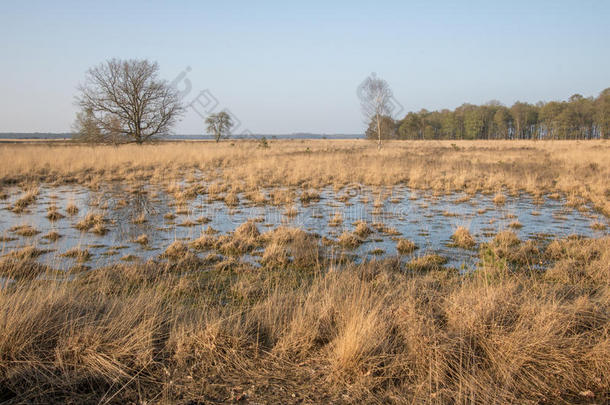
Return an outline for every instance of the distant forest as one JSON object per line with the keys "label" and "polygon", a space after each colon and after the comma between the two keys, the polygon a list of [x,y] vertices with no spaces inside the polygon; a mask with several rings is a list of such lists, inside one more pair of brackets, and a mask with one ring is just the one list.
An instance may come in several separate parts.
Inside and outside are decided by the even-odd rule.
{"label": "distant forest", "polygon": [[[610,87],[601,92],[597,98],[590,97],[586,98],[579,94],[573,95],[566,101],[539,102],[535,104],[516,102],[510,108],[494,100],[483,105],[464,104],[454,110],[428,111],[424,109],[418,112],[409,112],[402,120],[395,120],[385,115],[381,122],[382,137],[386,139],[523,139],[610,139]],[[366,132],[366,138],[377,139],[376,127],[371,123]]]}

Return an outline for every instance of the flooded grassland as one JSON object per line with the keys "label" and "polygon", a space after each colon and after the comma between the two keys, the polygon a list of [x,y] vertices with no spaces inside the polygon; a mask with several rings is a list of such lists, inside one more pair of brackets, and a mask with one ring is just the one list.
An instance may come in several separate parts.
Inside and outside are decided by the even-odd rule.
{"label": "flooded grassland", "polygon": [[0,306],[0,399],[35,402],[50,397],[55,401],[100,402],[158,401],[190,403],[239,400],[295,402],[406,402],[434,398],[438,402],[572,402],[601,403],[610,395],[610,167],[608,142],[390,142],[380,151],[367,142],[351,141],[307,141],[166,143],[146,146],[96,147],[73,145],[0,145]]}

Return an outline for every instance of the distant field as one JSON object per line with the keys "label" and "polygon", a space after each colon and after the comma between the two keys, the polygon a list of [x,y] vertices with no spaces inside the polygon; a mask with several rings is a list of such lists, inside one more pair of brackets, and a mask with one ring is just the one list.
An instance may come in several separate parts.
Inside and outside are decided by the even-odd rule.
{"label": "distant field", "polygon": [[610,395],[610,142],[601,141],[387,141],[381,150],[367,140],[266,140],[212,142],[165,142],[149,145],[97,146],[51,142],[21,142],[0,144],[0,320],[0,402],[143,403],[279,402],[286,403],[604,403]]}
{"label": "distant field", "polygon": [[143,146],[127,145],[119,147],[77,145],[3,145],[0,149],[0,181],[24,183],[75,181],[82,184],[138,177],[151,181],[181,179],[186,174],[199,173],[208,181],[219,181],[235,192],[255,190],[259,187],[289,186],[302,188],[327,186],[340,187],[353,183],[365,185],[388,186],[402,184],[414,189],[428,189],[445,192],[463,191],[467,193],[508,191],[529,193],[535,196],[545,193],[560,192],[567,198],[585,198],[606,214],[610,213],[608,203],[610,168],[608,161],[610,146],[606,141],[388,141],[379,153],[373,144],[365,140],[283,140],[270,142],[270,148],[264,148],[256,141],[203,142],[197,148],[188,143],[174,142]]}

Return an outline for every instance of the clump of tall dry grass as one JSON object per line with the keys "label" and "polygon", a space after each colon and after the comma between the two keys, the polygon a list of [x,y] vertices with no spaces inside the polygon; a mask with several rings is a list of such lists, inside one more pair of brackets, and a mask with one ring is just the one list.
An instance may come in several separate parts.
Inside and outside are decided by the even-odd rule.
{"label": "clump of tall dry grass", "polygon": [[188,252],[188,247],[183,241],[176,240],[170,244],[162,254],[161,256],[165,258],[177,260],[183,258]]}
{"label": "clump of tall dry grass", "polygon": [[550,260],[554,263],[545,273],[545,278],[564,283],[580,284],[585,283],[589,285],[601,285],[610,286],[610,237],[598,239],[585,239],[577,237],[570,237],[555,240],[548,245],[545,251],[546,259]]}
{"label": "clump of tall dry grass", "polygon": [[261,263],[266,266],[276,267],[277,266],[287,266],[291,260],[289,251],[286,246],[276,241],[273,241],[265,247],[261,260]]}
{"label": "clump of tall dry grass", "polygon": [[501,193],[497,193],[492,200],[494,204],[498,205],[502,205],[505,204],[506,200],[506,196],[505,195]]}
{"label": "clump of tall dry grass", "polygon": [[416,250],[417,249],[417,245],[412,241],[408,239],[403,238],[399,238],[396,244],[396,247],[397,251],[401,254],[409,254]]}
{"label": "clump of tall dry grass", "polygon": [[71,203],[69,204],[68,204],[66,208],[66,212],[70,215],[74,215],[78,214],[79,210],[79,209],[75,204]]}
{"label": "clump of tall dry grass", "polygon": [[267,255],[267,262],[280,262],[284,265],[290,262],[293,266],[297,266],[303,270],[309,270],[317,266],[324,262],[325,250],[317,236],[306,232],[298,228],[280,226],[261,235],[260,242],[265,244],[265,253],[262,259],[264,263]]}
{"label": "clump of tall dry grass", "polygon": [[365,238],[370,235],[373,231],[365,221],[359,221],[355,223],[356,227],[354,231],[354,235],[355,234],[361,238]]}
{"label": "clump of tall dry grass", "polygon": [[226,254],[235,255],[246,253],[251,251],[260,245],[260,232],[253,221],[247,221],[236,228],[232,234],[228,235],[223,235],[216,238],[210,235],[203,235],[197,240],[191,243],[196,247],[200,249],[205,249],[211,243],[213,247]]}
{"label": "clump of tall dry grass", "polygon": [[41,255],[50,251],[45,249],[40,249],[35,246],[27,246],[19,249],[12,250],[8,253],[4,255],[5,257],[20,260],[27,260],[36,258]]}
{"label": "clump of tall dry grass", "polygon": [[606,229],[606,225],[602,222],[598,221],[595,221],[590,225],[591,229],[595,230],[602,231]]}
{"label": "clump of tall dry grass", "polygon": [[236,193],[232,192],[230,193],[229,193],[225,196],[224,200],[227,206],[231,207],[235,207],[239,205],[239,199]]}
{"label": "clump of tall dry grass", "polygon": [[26,192],[8,208],[15,213],[20,213],[24,211],[32,204],[36,201],[37,196],[39,192],[39,189],[36,185],[35,187],[30,187]]}
{"label": "clump of tall dry grass", "polygon": [[264,192],[258,190],[256,191],[251,191],[244,194],[244,197],[251,202],[256,205],[259,205],[264,206],[267,202],[267,198]]}
{"label": "clump of tall dry grass", "polygon": [[293,205],[287,207],[286,208],[283,213],[286,217],[291,218],[292,218],[296,217],[299,213],[299,211],[297,207]]}
{"label": "clump of tall dry grass", "polygon": [[217,246],[218,241],[216,237],[209,233],[203,232],[200,237],[190,242],[191,247],[196,250],[209,250]]}
{"label": "clump of tall dry grass", "polygon": [[17,235],[25,237],[31,237],[36,235],[40,233],[40,231],[33,227],[29,225],[19,225],[10,228],[9,231],[14,233]]}
{"label": "clump of tall dry grass", "polygon": [[442,266],[448,262],[447,258],[440,255],[431,253],[432,254],[426,254],[422,256],[415,257],[408,262],[406,266],[407,270],[415,272],[427,272],[431,271],[442,270]]}
{"label": "clump of tall dry grass", "polygon": [[148,220],[146,212],[142,212],[137,216],[133,218],[131,222],[134,224],[143,224],[147,222]]}
{"label": "clump of tall dry grass", "polygon": [[515,229],[519,229],[523,227],[523,225],[517,220],[516,220],[512,222],[508,225],[511,228]]}
{"label": "clump of tall dry grass", "polygon": [[[9,280],[30,280],[35,279],[40,275],[51,270],[48,266],[42,264],[35,259],[48,251],[29,246],[18,250],[11,251],[11,253],[0,258],[0,276]],[[0,283],[0,290],[4,289],[3,285]]]}
{"label": "clump of tall dry grass", "polygon": [[149,239],[148,235],[144,234],[140,234],[136,239],[135,237],[134,242],[144,246],[148,245],[149,241]]}
{"label": "clump of tall dry grass", "polygon": [[51,231],[49,232],[42,237],[52,242],[54,242],[58,240],[63,236],[56,231]]}
{"label": "clump of tall dry grass", "polygon": [[47,213],[46,217],[51,221],[56,221],[65,217],[64,215],[60,213],[57,206],[53,205],[52,205],[47,209]]}
{"label": "clump of tall dry grass", "polygon": [[314,190],[305,190],[301,193],[300,198],[301,202],[305,204],[309,203],[314,202],[320,201],[320,193]]}
{"label": "clump of tall dry grass", "polygon": [[476,246],[476,241],[468,229],[460,226],[456,230],[451,237],[454,245],[463,248],[467,249],[471,249]]}
{"label": "clump of tall dry grass", "polygon": [[[418,271],[403,271],[396,261],[382,260],[347,266],[340,271],[303,272],[295,265],[291,243],[302,243],[308,236],[299,229],[282,228],[258,236],[267,241],[269,265],[259,269],[236,261],[211,258],[207,265],[195,264],[177,268],[159,263],[123,264],[84,273],[71,282],[22,278],[0,293],[0,383],[3,399],[15,402],[127,403],[216,401],[378,403],[384,402],[493,403],[603,403],[610,393],[610,308],[608,238],[593,240],[571,238],[554,242],[545,253],[554,264],[544,277],[528,272],[506,272],[500,280],[481,267],[468,276],[438,268],[438,258],[419,259]],[[242,236],[253,236],[252,228],[244,227]]]}
{"label": "clump of tall dry grass", "polygon": [[339,245],[349,249],[353,249],[359,246],[363,241],[356,232],[352,232],[344,231],[339,237],[338,241]]}
{"label": "clump of tall dry grass", "polygon": [[88,231],[100,235],[104,235],[109,231],[105,225],[107,221],[103,214],[99,213],[90,212],[78,222],[75,226],[75,228],[83,232]]}
{"label": "clump of tall dry grass", "polygon": [[342,212],[337,212],[329,219],[328,226],[333,227],[337,227],[343,224],[343,215],[340,213]]}
{"label": "clump of tall dry grass", "polygon": [[87,249],[83,249],[76,247],[75,247],[63,253],[61,256],[66,257],[73,258],[77,259],[78,262],[86,262],[91,258],[91,254],[89,250]]}

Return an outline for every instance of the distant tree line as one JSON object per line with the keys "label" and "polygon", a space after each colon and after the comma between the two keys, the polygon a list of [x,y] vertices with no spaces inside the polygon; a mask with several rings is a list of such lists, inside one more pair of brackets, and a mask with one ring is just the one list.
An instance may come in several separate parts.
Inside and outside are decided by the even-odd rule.
{"label": "distant tree line", "polygon": [[430,111],[423,109],[418,112],[409,112],[402,120],[396,120],[385,114],[380,121],[371,121],[366,132],[366,138],[378,140],[380,127],[383,139],[408,139],[412,140],[431,139],[464,139],[468,140],[481,139],[610,139],[610,87],[601,92],[597,98],[590,97],[586,98],[579,94],[573,95],[566,101],[539,102],[535,104],[516,102],[510,108],[497,101],[492,101],[482,105],[464,104],[454,110],[445,109],[438,111]]}

